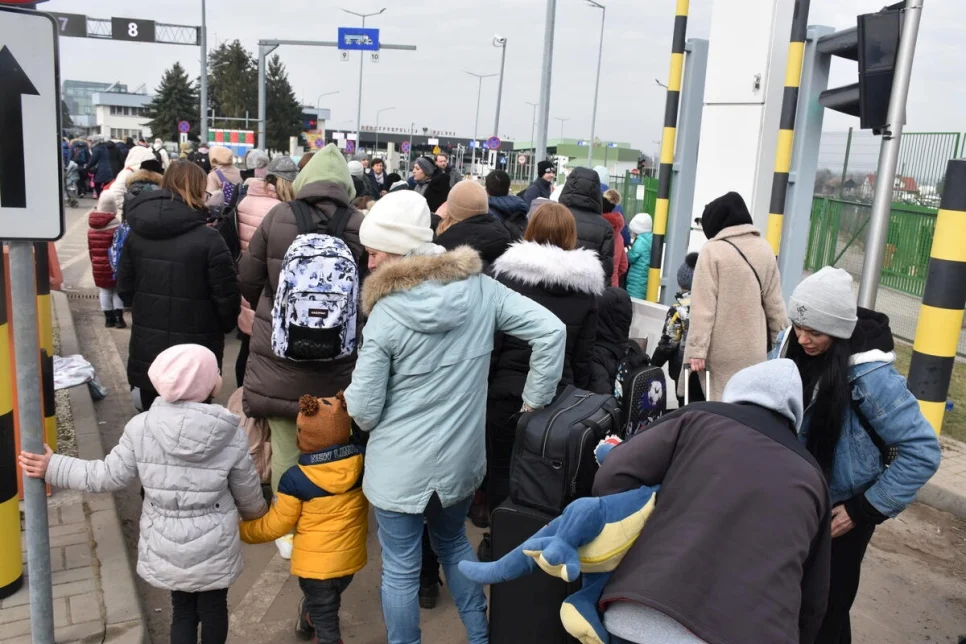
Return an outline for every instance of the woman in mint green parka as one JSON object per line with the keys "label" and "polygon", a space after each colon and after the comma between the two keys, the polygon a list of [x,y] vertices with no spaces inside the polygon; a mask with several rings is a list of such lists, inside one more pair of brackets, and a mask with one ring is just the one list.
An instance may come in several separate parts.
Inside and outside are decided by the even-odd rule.
{"label": "woman in mint green parka", "polygon": [[635,236],[627,255],[629,266],[626,283],[626,289],[632,298],[645,299],[647,291],[651,256],[652,236],[652,217],[646,213],[640,213],[633,218],[629,225],[630,232]]}

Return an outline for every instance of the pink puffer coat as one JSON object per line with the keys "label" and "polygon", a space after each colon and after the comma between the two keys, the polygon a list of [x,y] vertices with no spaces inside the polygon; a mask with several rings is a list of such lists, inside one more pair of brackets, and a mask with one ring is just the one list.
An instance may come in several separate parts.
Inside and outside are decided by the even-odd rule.
{"label": "pink puffer coat", "polygon": [[[280,202],[273,186],[260,179],[251,179],[247,181],[248,189],[246,196],[238,205],[238,231],[242,252],[247,249],[250,241],[262,220],[271,209]],[[254,311],[248,301],[243,296],[241,310],[238,320],[238,327],[241,332],[250,336],[252,332],[254,317]]]}

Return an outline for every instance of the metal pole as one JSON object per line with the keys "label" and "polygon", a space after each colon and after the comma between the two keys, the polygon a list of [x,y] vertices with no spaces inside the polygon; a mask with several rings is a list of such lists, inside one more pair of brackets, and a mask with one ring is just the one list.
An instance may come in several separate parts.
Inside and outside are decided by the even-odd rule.
{"label": "metal pole", "polygon": [[501,107],[505,65],[506,57],[506,38],[500,39],[502,45],[501,66],[500,68],[498,90],[493,135],[499,137],[499,127]]}
{"label": "metal pole", "polygon": [[[359,78],[357,104],[357,116],[356,120],[357,130],[357,134],[356,149],[359,149],[361,142],[361,113],[364,60],[364,52],[360,52]],[[362,15],[362,28],[365,29],[366,20],[366,16]]]}
{"label": "metal pole", "polygon": [[409,137],[410,150],[408,154],[408,170],[411,171],[413,165],[412,161],[414,152],[413,147],[413,134],[415,127],[414,121],[411,125],[410,138]]}
{"label": "metal pole", "polygon": [[531,181],[536,178],[533,176],[536,168],[535,164],[536,152],[536,146],[534,138],[536,127],[536,110],[538,106],[538,103],[527,102],[525,103],[533,107],[531,134],[530,144],[533,149],[530,156],[530,176],[528,180]]}
{"label": "metal pole", "polygon": [[534,154],[542,160],[547,157],[547,144],[549,120],[551,85],[551,71],[553,60],[553,53],[556,0],[547,0],[547,8],[545,24],[544,49],[543,53],[539,102],[540,106],[537,134],[537,139]]}
{"label": "metal pole", "polygon": [[476,152],[478,145],[478,123],[481,99],[482,79],[481,75],[478,79],[478,97],[474,127],[474,132],[473,136],[474,144],[471,163],[471,177],[475,171],[476,156]]}
{"label": "metal pole", "polygon": [[205,143],[208,139],[208,118],[207,111],[208,107],[207,52],[206,13],[206,0],[201,0],[201,24],[200,33],[201,63],[200,90],[200,108],[201,112],[200,131],[200,142]]}
{"label": "metal pole", "polygon": [[258,73],[258,121],[259,125],[258,140],[258,148],[263,150],[266,149],[266,61],[266,56],[277,47],[259,44]]}
{"label": "metal pole", "polygon": [[[42,425],[42,407],[39,365],[40,350],[37,328],[38,320],[33,245],[29,242],[9,242],[11,293],[17,384],[18,416],[23,451],[36,454],[44,454],[44,429]],[[48,521],[46,488],[44,480],[24,476],[25,539],[27,546],[27,565],[29,581],[31,630],[33,644],[54,644],[49,525]]]}
{"label": "metal pole", "polygon": [[905,111],[923,4],[923,0],[906,0],[900,40],[886,125],[882,132],[882,140],[870,221],[857,305],[869,309],[875,308],[886,246],[895,176],[898,162],[901,137],[906,115]]}
{"label": "metal pole", "polygon": [[847,141],[843,166],[839,191],[839,199],[843,199],[844,189],[844,184],[846,180],[853,134],[853,127],[850,127],[848,133]]}
{"label": "metal pole", "polygon": [[595,131],[598,102],[600,74],[601,74],[602,54],[606,13],[606,7],[590,0],[587,1],[594,5],[602,9],[601,29],[598,56],[594,98],[591,125],[591,132],[589,145],[588,162],[588,167],[593,167],[593,156],[595,141]]}

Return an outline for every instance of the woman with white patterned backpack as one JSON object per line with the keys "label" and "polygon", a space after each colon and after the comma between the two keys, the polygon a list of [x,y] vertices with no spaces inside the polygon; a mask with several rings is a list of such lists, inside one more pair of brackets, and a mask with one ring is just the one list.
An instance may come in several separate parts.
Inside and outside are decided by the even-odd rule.
{"label": "woman with white patterned backpack", "polygon": [[[331,397],[349,385],[356,360],[355,341],[362,323],[361,316],[356,315],[350,337],[349,329],[343,328],[338,351],[321,358],[287,352],[286,333],[276,329],[277,314],[285,315],[285,305],[293,303],[307,313],[314,313],[313,306],[290,298],[297,297],[284,279],[280,290],[280,276],[293,270],[286,256],[302,232],[301,219],[320,238],[328,232],[338,232],[339,243],[328,243],[343,264],[352,264],[358,282],[364,250],[359,240],[359,230],[364,216],[351,206],[355,191],[346,161],[336,146],[331,144],[313,156],[294,182],[295,201],[277,204],[265,217],[252,237],[238,265],[242,294],[255,310],[249,358],[245,374],[244,408],[249,417],[267,419],[271,429],[272,457],[272,487],[275,492],[281,475],[298,461],[299,453],[296,442],[296,421],[299,396]],[[330,231],[329,226],[341,220],[342,231]],[[298,323],[286,327],[286,331],[300,328]],[[315,307],[322,316],[326,307]],[[285,301],[276,301],[281,292]],[[297,337],[293,347],[301,346]]]}

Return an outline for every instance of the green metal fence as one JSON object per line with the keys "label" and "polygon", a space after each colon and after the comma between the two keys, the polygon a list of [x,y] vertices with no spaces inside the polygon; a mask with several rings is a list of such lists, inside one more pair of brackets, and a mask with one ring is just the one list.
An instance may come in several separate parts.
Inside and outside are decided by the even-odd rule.
{"label": "green metal fence", "polygon": [[656,203],[658,180],[652,177],[638,177],[628,172],[622,177],[611,177],[609,185],[620,193],[622,209],[625,215],[625,219],[629,221],[635,215],[642,212],[654,215]]}
{"label": "green metal fence", "polygon": [[[805,270],[814,271],[826,266],[844,268],[856,276],[861,275],[865,252],[865,239],[872,207],[868,204],[817,196],[813,201],[810,231],[805,263]],[[922,296],[928,269],[929,257],[935,227],[937,210],[906,203],[893,203],[890,219],[881,285],[917,297]]]}

